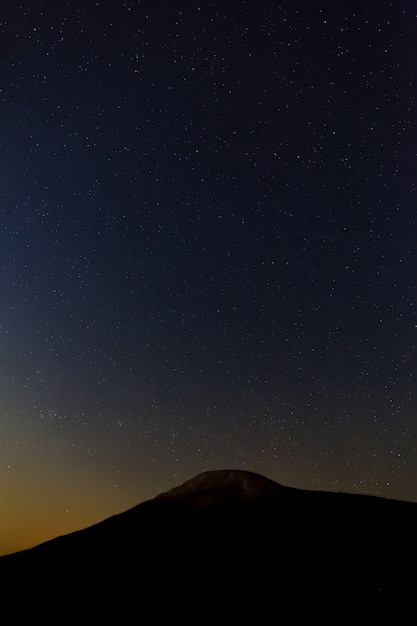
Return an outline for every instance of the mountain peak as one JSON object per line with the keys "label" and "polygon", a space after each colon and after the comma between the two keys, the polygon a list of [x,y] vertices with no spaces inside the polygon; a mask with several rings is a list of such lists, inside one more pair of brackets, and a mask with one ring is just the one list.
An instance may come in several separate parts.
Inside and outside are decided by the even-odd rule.
{"label": "mountain peak", "polygon": [[156,500],[198,500],[200,505],[214,504],[224,499],[243,502],[262,499],[281,494],[288,489],[257,473],[241,470],[224,470],[205,471],[199,474],[167,492],[157,496]]}

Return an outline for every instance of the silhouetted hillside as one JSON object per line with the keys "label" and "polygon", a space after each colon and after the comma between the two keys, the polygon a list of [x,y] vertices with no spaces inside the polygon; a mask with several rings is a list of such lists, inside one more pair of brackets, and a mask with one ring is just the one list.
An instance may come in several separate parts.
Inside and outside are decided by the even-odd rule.
{"label": "silhouetted hillside", "polygon": [[[414,594],[414,574],[408,570],[415,564],[417,504],[359,495],[306,491],[282,486],[259,475],[247,472],[225,470],[200,474],[184,484],[94,526],[53,540],[27,551],[0,558],[0,575],[3,589],[19,589],[23,598],[30,591],[38,609],[41,598],[46,596],[71,610],[80,605],[102,613],[151,606],[154,615],[179,611],[179,602],[185,610],[197,604],[202,616],[220,606],[241,615],[278,606],[292,607],[293,611],[307,610],[305,603],[339,599],[349,606],[363,598],[376,605],[391,598],[404,603]],[[28,608],[24,605],[15,607],[16,617]]]}

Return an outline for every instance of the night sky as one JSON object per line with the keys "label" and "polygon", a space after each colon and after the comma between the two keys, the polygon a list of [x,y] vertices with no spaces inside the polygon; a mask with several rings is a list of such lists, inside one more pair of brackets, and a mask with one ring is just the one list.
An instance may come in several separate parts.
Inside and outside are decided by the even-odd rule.
{"label": "night sky", "polygon": [[416,3],[411,0],[219,0],[37,1],[3,2],[0,11],[0,555],[103,520],[207,470],[236,468],[255,471],[292,487],[355,492],[417,501],[417,224]]}

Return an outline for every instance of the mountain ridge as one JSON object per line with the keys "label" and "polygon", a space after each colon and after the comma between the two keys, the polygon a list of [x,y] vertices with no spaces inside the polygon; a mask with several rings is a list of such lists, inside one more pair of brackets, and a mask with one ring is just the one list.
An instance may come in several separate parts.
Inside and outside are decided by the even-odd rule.
{"label": "mountain ridge", "polygon": [[406,572],[417,556],[415,529],[417,521],[417,503],[340,492],[310,491],[284,486],[261,475],[243,470],[216,470],[199,474],[172,489],[85,529],[57,538],[30,549],[0,558],[0,579],[8,585],[22,585],[22,578],[31,581],[31,589],[38,589],[38,573],[43,572],[42,585],[54,590],[54,594],[62,599],[65,589],[72,589],[76,596],[91,604],[91,598],[86,594],[93,582],[104,594],[116,600],[139,587],[143,596],[156,602],[162,596],[180,598],[186,589],[203,603],[208,588],[215,586],[217,595],[213,602],[232,602],[225,592],[231,586],[249,589],[252,600],[279,592],[280,601],[287,605],[302,597],[314,598],[326,593],[345,601],[352,598],[398,597],[403,600],[414,594],[414,581]]}
{"label": "mountain ridge", "polygon": [[317,504],[327,500],[333,504],[336,511],[342,503],[345,509],[355,501],[365,508],[372,506],[406,508],[417,512],[417,503],[365,494],[316,490],[309,490],[286,486],[260,474],[245,470],[223,469],[204,471],[170,489],[140,503],[122,512],[113,515],[85,528],[61,535],[24,550],[7,555],[0,556],[0,560],[18,555],[29,554],[39,549],[50,545],[55,542],[77,537],[134,515],[147,515],[149,508],[158,513],[158,508],[169,507],[173,512],[190,514],[201,513],[212,515],[219,509],[226,506],[229,513],[236,508],[236,513],[240,513],[239,506],[248,514],[251,510],[251,505],[256,506],[268,504],[273,510],[280,505],[285,506],[289,503],[305,504],[309,502]]}

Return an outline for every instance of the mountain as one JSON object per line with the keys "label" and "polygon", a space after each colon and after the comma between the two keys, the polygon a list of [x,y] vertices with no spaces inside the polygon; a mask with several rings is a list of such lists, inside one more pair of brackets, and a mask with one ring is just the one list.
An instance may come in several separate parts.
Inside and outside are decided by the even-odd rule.
{"label": "mountain", "polygon": [[403,605],[414,596],[415,581],[410,572],[416,562],[417,544],[415,536],[417,504],[362,495],[302,490],[284,486],[255,473],[233,470],[221,470],[201,473],[180,486],[88,528],[47,542],[29,550],[0,558],[0,580],[3,598],[17,589],[23,598],[32,597],[32,604],[14,605],[14,617],[27,615],[28,608],[42,610],[41,599],[47,597],[44,613],[52,600],[61,607],[58,611],[81,610],[104,618],[124,612],[151,610],[154,617],[198,611],[194,619],[225,611],[222,615],[246,617],[279,607],[291,608],[292,612],[313,611],[317,602],[340,601],[346,609],[366,600],[373,608],[390,599]]}

